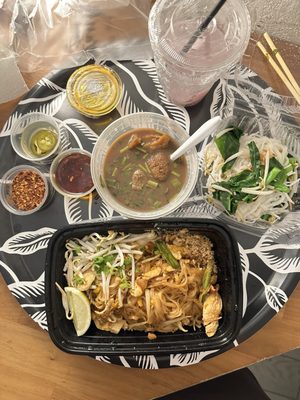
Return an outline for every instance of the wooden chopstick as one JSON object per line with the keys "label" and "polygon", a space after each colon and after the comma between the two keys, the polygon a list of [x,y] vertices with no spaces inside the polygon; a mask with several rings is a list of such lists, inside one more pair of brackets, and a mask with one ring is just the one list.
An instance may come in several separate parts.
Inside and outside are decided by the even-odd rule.
{"label": "wooden chopstick", "polygon": [[283,70],[289,80],[299,95],[300,93],[300,88],[298,84],[292,74],[287,65],[283,59],[278,49],[267,32],[265,32],[263,36],[270,47],[274,56],[275,56]]}
{"label": "wooden chopstick", "polygon": [[296,90],[287,77],[278,66],[266,49],[260,41],[259,40],[256,44],[261,51],[269,62],[275,71],[281,79],[291,93],[294,97],[299,105],[300,105],[300,95]]}

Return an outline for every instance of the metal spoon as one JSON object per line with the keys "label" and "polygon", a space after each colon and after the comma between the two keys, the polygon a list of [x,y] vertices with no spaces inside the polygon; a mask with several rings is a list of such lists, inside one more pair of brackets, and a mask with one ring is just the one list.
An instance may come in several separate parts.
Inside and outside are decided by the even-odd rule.
{"label": "metal spoon", "polygon": [[175,161],[177,159],[190,149],[200,143],[212,133],[214,132],[219,125],[222,120],[221,117],[218,116],[211,119],[206,122],[197,130],[195,132],[192,136],[188,139],[174,152],[170,155],[170,159],[171,161]]}

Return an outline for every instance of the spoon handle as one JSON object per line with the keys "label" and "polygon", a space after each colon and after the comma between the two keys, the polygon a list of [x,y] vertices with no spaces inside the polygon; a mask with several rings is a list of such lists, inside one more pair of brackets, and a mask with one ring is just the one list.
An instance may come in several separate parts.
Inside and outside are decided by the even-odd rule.
{"label": "spoon handle", "polygon": [[222,120],[220,116],[217,116],[213,118],[204,123],[198,130],[196,130],[194,134],[188,139],[174,152],[170,155],[170,160],[174,161],[184,154],[187,151],[194,146],[198,144],[211,134],[216,128],[220,123]]}

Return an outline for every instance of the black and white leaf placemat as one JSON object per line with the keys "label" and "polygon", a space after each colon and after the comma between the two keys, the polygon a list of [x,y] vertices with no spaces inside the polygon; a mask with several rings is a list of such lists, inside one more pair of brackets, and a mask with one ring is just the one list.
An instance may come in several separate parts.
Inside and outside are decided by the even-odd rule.
{"label": "black and white leaf placemat", "polygon": [[[118,72],[123,82],[123,95],[118,107],[110,114],[97,120],[90,120],[77,114],[67,103],[65,89],[67,80],[75,68],[55,72],[40,80],[34,88],[21,101],[4,126],[0,134],[0,174],[15,165],[25,163],[13,151],[10,144],[10,134],[12,126],[23,114],[36,111],[52,115],[65,128],[66,136],[63,148],[70,146],[84,148],[91,151],[100,133],[107,125],[120,116],[134,112],[147,111],[159,113],[174,119],[190,134],[209,118],[218,114],[220,109],[225,107],[234,112],[235,99],[240,98],[247,103],[252,114],[257,115],[265,105],[258,105],[238,86],[234,75],[229,75],[219,81],[201,103],[188,109],[174,105],[168,101],[158,80],[154,63],[149,60],[144,61],[110,62],[106,63]],[[24,309],[42,329],[47,329],[44,293],[44,260],[48,242],[53,233],[62,226],[91,219],[104,219],[108,220],[117,215],[112,208],[96,195],[90,195],[88,199],[72,199],[55,193],[49,206],[32,216],[22,217],[9,214],[2,206],[0,210],[1,223],[0,238],[0,268],[9,289]],[[297,284],[300,276],[300,213],[293,213],[281,223],[259,235],[233,228],[234,233],[238,239],[243,271],[244,304],[243,311],[243,326],[237,339],[229,347],[234,347],[252,335],[274,316],[286,302]],[[192,365],[219,354],[218,349],[213,351],[184,354],[172,354],[162,357],[149,356],[115,357],[97,356],[99,361],[131,367],[150,369]],[[198,217],[221,218],[220,213],[213,207],[203,201],[197,187],[185,204],[173,213],[179,218],[191,216]],[[242,68],[238,77],[256,90],[263,87],[270,91],[254,72],[246,68]],[[272,121],[281,118],[280,112],[266,109],[265,113]],[[199,153],[199,168],[201,168],[201,147]]]}

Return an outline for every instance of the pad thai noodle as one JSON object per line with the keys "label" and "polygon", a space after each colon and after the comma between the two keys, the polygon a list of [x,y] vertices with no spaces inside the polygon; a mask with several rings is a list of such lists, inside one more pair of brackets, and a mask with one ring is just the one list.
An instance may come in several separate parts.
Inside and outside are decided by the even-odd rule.
{"label": "pad thai noodle", "polygon": [[230,127],[217,134],[214,140],[206,146],[204,157],[204,172],[208,177],[207,182],[208,200],[227,213],[231,215],[240,222],[254,223],[262,220],[272,224],[291,208],[293,203],[292,196],[297,190],[298,181],[297,176],[298,160],[288,152],[288,148],[276,139],[254,134],[248,135],[243,133],[240,128]]}
{"label": "pad thai noodle", "polygon": [[136,330],[148,332],[148,339],[156,339],[155,332],[174,332],[178,330],[186,332],[188,327],[195,329],[203,326],[207,336],[212,336],[216,333],[221,315],[222,303],[217,282],[217,270],[211,241],[204,235],[190,233],[186,228],[179,231],[163,232],[152,231],[140,234],[127,234],[111,231],[105,236],[93,233],[81,239],[77,238],[66,241],[65,265],[64,270],[68,286],[75,287],[86,294],[90,303],[93,320],[97,328],[117,334],[122,330]]}

